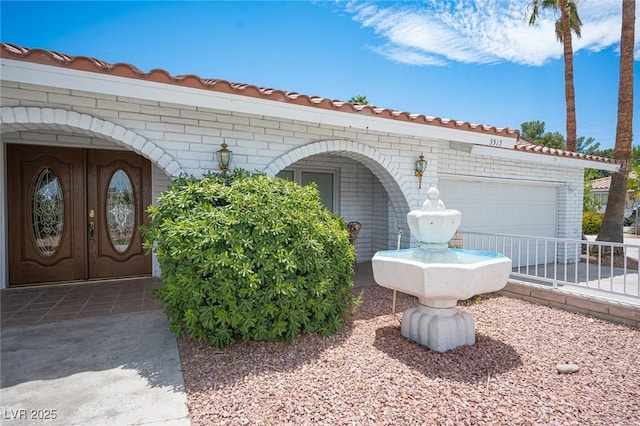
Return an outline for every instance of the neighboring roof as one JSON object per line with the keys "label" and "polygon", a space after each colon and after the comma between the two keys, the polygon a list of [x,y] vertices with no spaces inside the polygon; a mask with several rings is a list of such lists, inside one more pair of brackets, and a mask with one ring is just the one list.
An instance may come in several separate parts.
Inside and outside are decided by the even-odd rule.
{"label": "neighboring roof", "polygon": [[[592,189],[599,190],[608,190],[610,189],[611,181],[611,176],[595,179],[590,181],[591,187]],[[630,172],[628,177],[633,179],[638,177],[637,176],[634,172]]]}
{"label": "neighboring roof", "polygon": [[62,67],[82,71],[101,73],[127,78],[143,80],[256,98],[362,115],[378,117],[393,120],[476,132],[491,135],[497,135],[516,139],[515,150],[559,157],[580,159],[612,164],[618,163],[611,159],[544,147],[520,137],[519,130],[497,127],[411,113],[365,105],[353,104],[346,102],[268,88],[262,88],[252,85],[215,79],[204,79],[195,75],[172,76],[166,70],[156,69],[146,73],[132,65],[123,63],[111,64],[94,58],[83,56],[72,56],[48,50],[22,47],[7,43],[0,43],[0,58],[18,60],[46,65]]}
{"label": "neighboring roof", "polygon": [[593,189],[601,189],[608,190],[610,187],[611,182],[611,178],[610,176],[602,178],[596,179],[595,179],[590,182],[592,190]]}

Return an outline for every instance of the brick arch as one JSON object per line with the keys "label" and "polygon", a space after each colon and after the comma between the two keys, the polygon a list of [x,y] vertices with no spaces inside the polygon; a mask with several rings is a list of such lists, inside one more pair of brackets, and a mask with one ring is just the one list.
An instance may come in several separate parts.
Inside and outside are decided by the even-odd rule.
{"label": "brick arch", "polygon": [[145,157],[164,170],[168,176],[176,176],[183,172],[178,162],[154,142],[120,125],[87,114],[56,108],[24,107],[2,107],[0,111],[0,133],[17,132],[27,130],[50,129],[84,134],[93,137],[100,137],[112,141],[133,151]]}
{"label": "brick arch", "polygon": [[370,146],[357,142],[345,140],[323,140],[310,143],[294,149],[273,160],[263,171],[267,174],[272,176],[301,159],[318,154],[334,154],[355,160],[365,165],[379,180],[387,192],[395,214],[398,224],[403,224],[407,213],[410,209],[408,201],[411,197],[404,192],[403,188],[411,188],[406,179],[391,162],[388,158]]}

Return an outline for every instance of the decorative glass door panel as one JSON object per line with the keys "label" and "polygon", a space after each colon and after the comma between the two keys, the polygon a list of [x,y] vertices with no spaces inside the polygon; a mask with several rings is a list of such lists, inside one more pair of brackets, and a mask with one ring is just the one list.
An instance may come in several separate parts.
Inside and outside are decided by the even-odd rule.
{"label": "decorative glass door panel", "polygon": [[38,174],[35,185],[32,188],[32,194],[30,198],[32,202],[29,216],[32,222],[33,237],[35,245],[39,252],[43,257],[50,257],[55,254],[60,244],[64,228],[64,194],[58,177],[54,170],[48,167],[43,167]]}
{"label": "decorative glass door panel", "polygon": [[135,196],[131,182],[126,172],[119,168],[113,175],[110,181],[107,191],[106,210],[104,213],[107,219],[107,226],[110,239],[114,247],[118,252],[123,253],[130,247],[135,229]]}

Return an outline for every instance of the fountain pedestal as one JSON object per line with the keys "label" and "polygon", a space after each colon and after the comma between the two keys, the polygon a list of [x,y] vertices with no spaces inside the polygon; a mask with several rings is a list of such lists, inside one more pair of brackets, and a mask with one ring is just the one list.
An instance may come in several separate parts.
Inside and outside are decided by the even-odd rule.
{"label": "fountain pedestal", "polygon": [[456,308],[433,308],[421,305],[407,309],[403,315],[401,327],[401,335],[437,352],[443,352],[464,345],[473,345],[475,341],[475,324],[471,315]]}
{"label": "fountain pedestal", "polygon": [[458,211],[446,209],[436,188],[430,188],[422,209],[413,211],[408,214],[409,227],[421,246],[417,248],[376,252],[372,260],[374,279],[378,285],[418,297],[419,305],[406,310],[402,316],[401,335],[440,353],[461,346],[475,344],[475,323],[470,314],[457,308],[457,301],[467,299],[478,294],[498,291],[506,285],[511,269],[511,260],[499,253],[448,248],[448,242],[455,233],[460,222],[460,215]]}

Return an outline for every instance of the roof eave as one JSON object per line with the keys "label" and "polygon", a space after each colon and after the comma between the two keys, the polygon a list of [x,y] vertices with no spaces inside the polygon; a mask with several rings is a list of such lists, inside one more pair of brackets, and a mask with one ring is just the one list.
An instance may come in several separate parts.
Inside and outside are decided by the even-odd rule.
{"label": "roof eave", "polygon": [[529,152],[528,148],[523,149],[518,142],[519,132],[504,128],[499,128],[363,106],[292,93],[217,80],[205,80],[195,76],[182,76],[174,77],[162,70],[154,70],[146,74],[128,64],[109,64],[90,58],[68,56],[49,51],[21,48],[3,43],[0,52],[3,80],[81,91],[215,109],[233,112],[351,128],[366,131],[376,131],[416,138],[463,143],[471,147],[483,147],[490,150],[487,155],[509,158],[523,158],[530,162],[614,171],[620,167],[617,163],[565,151],[551,152]]}
{"label": "roof eave", "polygon": [[527,152],[515,150],[509,150],[484,146],[473,146],[471,152],[472,155],[483,155],[505,159],[514,160],[546,165],[585,169],[590,168],[601,170],[614,172],[619,170],[620,165],[616,163],[607,163],[600,161],[586,159],[570,158],[544,154]]}
{"label": "roof eave", "polygon": [[97,72],[72,69],[58,65],[49,65],[20,60],[1,58],[3,80],[74,90],[164,102],[286,119],[292,119],[335,126],[397,134],[412,137],[459,142],[480,145],[500,145],[507,148],[513,148],[518,138],[517,133],[507,135],[485,132],[481,130],[453,128],[440,125],[421,122],[413,122],[396,119],[311,106],[216,91],[118,76]]}

